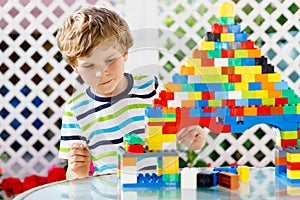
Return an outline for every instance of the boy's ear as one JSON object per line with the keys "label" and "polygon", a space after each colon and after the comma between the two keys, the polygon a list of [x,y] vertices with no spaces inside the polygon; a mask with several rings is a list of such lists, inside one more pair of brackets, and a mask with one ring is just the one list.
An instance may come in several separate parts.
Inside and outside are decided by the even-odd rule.
{"label": "boy's ear", "polygon": [[71,65],[71,66],[76,73],[78,73],[78,69],[77,66],[75,66]]}
{"label": "boy's ear", "polygon": [[124,61],[127,61],[128,57],[128,51],[126,51],[124,55]]}

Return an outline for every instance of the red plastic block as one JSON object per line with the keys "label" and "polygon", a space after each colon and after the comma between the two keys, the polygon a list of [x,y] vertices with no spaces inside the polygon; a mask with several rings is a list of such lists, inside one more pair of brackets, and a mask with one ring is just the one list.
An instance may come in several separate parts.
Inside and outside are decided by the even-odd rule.
{"label": "red plastic block", "polygon": [[225,106],[231,107],[235,107],[235,100],[233,99],[229,99],[227,100],[222,100],[222,104],[223,108]]}
{"label": "red plastic block", "polygon": [[241,82],[241,75],[237,74],[229,74],[228,77],[228,82]]}
{"label": "red plastic block", "polygon": [[176,122],[166,122],[162,129],[163,134],[176,134],[179,130],[179,128],[178,124],[180,124],[180,119],[178,122],[178,118]]}
{"label": "red plastic block", "polygon": [[241,106],[237,107],[232,107],[230,110],[230,116],[244,116],[244,111],[243,107],[239,107]]}
{"label": "red plastic block", "polygon": [[212,32],[213,34],[228,33],[228,26],[222,25],[220,25],[216,23],[215,22],[212,26]]}
{"label": "red plastic block", "polygon": [[279,158],[281,157],[276,157],[275,155],[275,164],[279,166],[286,166],[287,164],[286,158],[284,157]]}
{"label": "red plastic block", "polygon": [[294,163],[286,162],[287,169],[292,170],[300,170],[300,163],[298,162],[299,163]]}
{"label": "red plastic block", "polygon": [[203,58],[201,61],[201,65],[204,66],[214,66],[214,59],[212,58]]}
{"label": "red plastic block", "polygon": [[270,107],[271,115],[283,115],[284,113],[284,108],[281,106],[272,106]]}
{"label": "red plastic block", "polygon": [[166,122],[147,122],[147,125],[150,126],[164,126]]}
{"label": "red plastic block", "polygon": [[202,100],[208,100],[215,99],[215,92],[202,92]]}
{"label": "red plastic block", "polygon": [[166,101],[159,99],[154,99],[153,101],[154,107],[166,107],[167,105],[167,101]]}
{"label": "red plastic block", "polygon": [[249,40],[245,42],[241,42],[241,49],[254,49],[255,47],[254,46],[254,42],[250,40]]}
{"label": "red plastic block", "polygon": [[275,98],[275,105],[281,105],[288,104],[288,98]]}
{"label": "red plastic block", "polygon": [[300,130],[298,130],[298,138],[300,138]]}
{"label": "red plastic block", "polygon": [[285,140],[281,139],[281,145],[284,149],[285,148],[289,146],[298,146],[298,140],[297,139]]}
{"label": "red plastic block", "polygon": [[144,150],[143,145],[139,144],[128,144],[127,149],[128,147],[128,153],[144,153]]}
{"label": "red plastic block", "polygon": [[271,114],[270,107],[268,106],[257,106],[257,114],[258,116],[265,115],[270,115]]}
{"label": "red plastic block", "polygon": [[174,100],[174,92],[168,92],[164,90],[162,90],[159,94],[160,99],[165,100]]}
{"label": "red plastic block", "polygon": [[223,75],[228,74],[235,74],[235,72],[234,67],[222,67],[222,73]]}
{"label": "red plastic block", "polygon": [[234,58],[234,50],[222,50],[221,52],[222,58]]}
{"label": "red plastic block", "polygon": [[217,111],[216,107],[204,107],[203,110],[204,113],[215,113]]}

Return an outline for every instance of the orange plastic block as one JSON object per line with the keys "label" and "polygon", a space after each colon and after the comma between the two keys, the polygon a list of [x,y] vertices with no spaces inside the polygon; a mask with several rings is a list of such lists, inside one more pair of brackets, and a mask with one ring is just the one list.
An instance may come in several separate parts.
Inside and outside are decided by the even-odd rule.
{"label": "orange plastic block", "polygon": [[171,108],[163,107],[162,112],[164,114],[175,114],[176,113],[175,108]]}
{"label": "orange plastic block", "polygon": [[261,53],[260,49],[249,49],[248,52],[248,57],[251,58],[260,58],[261,57]]}
{"label": "orange plastic block", "polygon": [[280,90],[269,90],[269,98],[278,98],[282,97],[282,91]]}
{"label": "orange plastic block", "polygon": [[268,79],[268,74],[255,74],[255,82],[269,82]]}
{"label": "orange plastic block", "polygon": [[279,157],[275,157],[275,164],[280,166],[284,166],[288,164],[287,163],[286,158],[282,157],[281,158]]}
{"label": "orange plastic block", "polygon": [[194,75],[195,73],[195,68],[193,67],[186,67],[185,65],[181,65],[179,69],[179,74],[182,75]]}
{"label": "orange plastic block", "polygon": [[206,50],[202,50],[195,48],[192,52],[192,57],[195,58],[208,58],[208,57],[207,54],[208,56],[208,51]]}
{"label": "orange plastic block", "polygon": [[274,82],[262,82],[262,90],[274,90],[275,89],[274,84]]}
{"label": "orange plastic block", "polygon": [[219,172],[219,186],[232,190],[235,190],[239,188],[239,176],[236,174],[231,173],[227,172]]}
{"label": "orange plastic block", "polygon": [[169,82],[165,84],[165,89],[169,92],[181,92],[182,89],[181,84],[176,84]]}
{"label": "orange plastic block", "polygon": [[248,106],[244,107],[244,116],[257,116],[257,107],[253,106],[247,107]]}
{"label": "orange plastic block", "polygon": [[195,107],[195,101],[193,100],[182,100],[182,107],[185,107],[190,108]]}
{"label": "orange plastic block", "polygon": [[222,67],[222,74],[234,74],[234,67]]}
{"label": "orange plastic block", "polygon": [[281,106],[271,106],[270,109],[271,115],[283,115],[284,113],[284,108]]}
{"label": "orange plastic block", "polygon": [[123,160],[122,165],[125,166],[136,166],[136,157],[125,157],[127,158],[123,158]]}

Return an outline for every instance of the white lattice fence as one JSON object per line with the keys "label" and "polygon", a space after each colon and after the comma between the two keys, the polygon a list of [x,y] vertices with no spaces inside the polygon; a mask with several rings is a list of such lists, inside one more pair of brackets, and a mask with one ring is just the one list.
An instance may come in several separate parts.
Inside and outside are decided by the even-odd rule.
{"label": "white lattice fence", "polygon": [[[81,5],[92,4],[101,4],[114,9],[121,13],[134,11],[125,11],[124,1],[68,0],[61,1],[49,0],[0,0],[0,120],[0,153],[2,157],[1,164],[5,171],[5,175],[23,177],[30,174],[36,173],[44,175],[52,164],[58,163],[57,152],[60,130],[61,118],[65,101],[69,99],[74,89],[80,86],[80,81],[65,62],[60,59],[54,35],[64,19]],[[251,37],[269,58],[271,63],[278,67],[284,79],[289,81],[290,86],[299,94],[299,84],[297,70],[299,66],[299,1],[295,0],[284,1],[259,0],[255,1],[241,1],[237,2],[236,10],[243,29],[252,30]],[[160,63],[165,67],[160,69],[160,76],[164,81],[168,81],[185,56],[189,56],[193,47],[199,42],[216,18],[217,8],[222,1],[187,0],[183,1],[159,0],[160,38],[165,47],[160,50]],[[274,136],[274,130],[265,125],[251,128],[242,137],[222,135],[216,137],[212,133],[207,141],[208,145],[199,156],[214,165],[233,162],[237,160],[242,163],[250,162],[252,165],[263,166],[272,161],[272,148],[267,148],[266,144],[271,147]],[[276,20],[283,14],[288,20],[281,26]],[[243,10],[252,10],[248,14]],[[276,32],[269,28],[271,24]],[[257,25],[262,22],[262,17],[264,21],[261,25]],[[144,16],[136,16],[137,19]]]}
{"label": "white lattice fence", "polygon": [[[299,48],[300,50],[299,32],[300,26],[299,21],[300,11],[299,13],[300,2],[297,0],[252,0],[248,1],[242,0],[234,0],[236,15],[235,20],[241,24],[241,29],[247,31],[251,40],[262,50],[262,54],[268,57],[268,62],[276,67],[276,71],[281,72],[283,79],[287,81],[290,87],[294,89],[296,94],[300,95],[300,88],[299,71],[300,63]],[[160,51],[160,62],[164,67],[160,72],[160,77],[165,81],[171,80],[171,75],[177,71],[179,65],[184,64],[184,58],[191,55],[192,48],[199,46],[200,41],[204,38],[207,31],[211,31],[211,25],[217,20],[218,7],[225,0],[188,0],[184,1],[176,0],[159,0],[159,14],[161,25],[160,37],[161,41],[164,45],[164,49]],[[242,136],[222,134],[218,136],[211,134],[207,141],[208,145],[198,156],[214,166],[232,163],[237,161],[241,164],[247,164],[255,166],[261,166],[272,165],[273,157],[273,149],[275,137],[275,129],[265,125],[258,125],[245,132]]]}

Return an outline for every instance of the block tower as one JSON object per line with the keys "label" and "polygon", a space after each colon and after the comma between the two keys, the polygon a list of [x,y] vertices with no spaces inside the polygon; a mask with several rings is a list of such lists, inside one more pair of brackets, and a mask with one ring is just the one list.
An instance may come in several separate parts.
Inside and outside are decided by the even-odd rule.
{"label": "block tower", "polygon": [[207,32],[205,39],[200,42],[200,47],[193,50],[192,56],[187,58],[185,64],[179,67],[179,72],[172,77],[172,82],[166,83],[158,98],[154,100],[153,107],[146,108],[146,144],[149,150],[172,149],[176,141],[176,135],[179,130],[190,125],[198,125],[206,127],[216,133],[241,133],[254,125],[264,123],[275,127],[279,130],[276,136],[276,152],[275,157],[276,175],[281,177],[292,183],[300,183],[300,152],[299,148],[300,138],[299,124],[300,120],[300,98],[295,95],[293,90],[289,88],[287,82],[283,81],[280,75],[261,53],[260,49],[255,47],[254,42],[248,39],[248,34],[240,29],[240,25],[234,22],[234,7],[230,2],[224,2],[218,10],[218,22],[213,24],[211,32]]}

